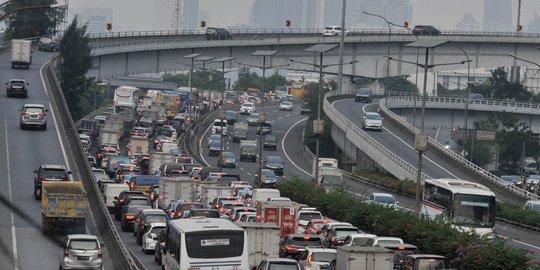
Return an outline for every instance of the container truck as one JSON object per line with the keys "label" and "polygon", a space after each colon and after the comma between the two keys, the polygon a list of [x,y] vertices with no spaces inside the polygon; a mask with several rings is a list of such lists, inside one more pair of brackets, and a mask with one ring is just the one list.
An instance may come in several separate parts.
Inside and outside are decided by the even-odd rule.
{"label": "container truck", "polygon": [[83,187],[82,182],[44,181],[42,184],[42,199],[41,203],[42,223],[42,229],[45,234],[57,231],[62,232],[70,230],[74,233],[85,233],[86,227],[85,225],[87,213],[87,194]]}
{"label": "container truck", "polygon": [[177,177],[173,177],[161,176],[159,182],[160,187],[159,191],[160,193],[158,199],[158,208],[164,209],[168,206],[170,202],[181,199],[189,201],[195,201],[195,191],[194,187],[195,183],[191,178],[187,176]]}
{"label": "container truck", "polygon": [[280,226],[273,224],[258,223],[252,222],[238,222],[237,220],[236,224],[244,229],[247,233],[249,256],[249,263],[250,269],[255,269],[262,260],[266,258],[279,258],[280,230]]}
{"label": "container truck", "polygon": [[296,212],[298,211],[299,207],[298,203],[287,201],[264,201],[256,203],[256,218],[257,222],[276,224],[280,227],[280,234],[281,238],[285,237],[289,234],[294,234],[297,230],[297,216]]}
{"label": "container truck", "polygon": [[337,249],[336,270],[388,270],[393,269],[394,265],[393,263],[394,257],[393,253],[391,250],[381,247],[371,247],[349,246],[339,246]]}
{"label": "container truck", "polygon": [[231,196],[231,190],[229,186],[223,186],[216,182],[214,183],[207,183],[201,182],[201,187],[200,200],[205,207],[210,207],[213,200],[218,197],[226,197]]}
{"label": "container truck", "polygon": [[128,156],[132,156],[133,154],[138,153],[148,154],[150,146],[150,142],[148,138],[140,136],[131,136],[127,145]]}
{"label": "container truck", "polygon": [[11,64],[12,68],[20,67],[24,68],[29,69],[29,66],[32,62],[32,52],[31,41],[29,40],[17,39],[13,39],[11,46]]}
{"label": "container truck", "polygon": [[109,143],[118,143],[120,138],[119,138],[116,130],[110,129],[102,129],[100,130],[99,141],[100,145],[103,145]]}
{"label": "container truck", "polygon": [[160,166],[165,163],[174,162],[174,155],[170,153],[166,152],[153,152],[150,156],[149,168],[149,172],[150,174],[154,174],[159,171]]}
{"label": "container truck", "polygon": [[257,158],[257,141],[255,140],[241,140],[240,143],[240,161],[246,160],[247,159],[251,160],[255,162]]}

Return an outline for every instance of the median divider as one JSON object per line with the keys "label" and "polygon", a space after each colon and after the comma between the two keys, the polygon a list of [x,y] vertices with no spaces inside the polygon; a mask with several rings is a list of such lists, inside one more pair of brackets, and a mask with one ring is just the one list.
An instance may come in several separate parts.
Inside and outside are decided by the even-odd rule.
{"label": "median divider", "polygon": [[43,77],[48,88],[51,92],[52,105],[55,109],[60,133],[62,133],[62,139],[71,160],[72,170],[81,177],[84,187],[88,194],[88,198],[91,211],[99,233],[105,244],[115,269],[145,269],[144,265],[138,259],[124,243],[116,228],[98,188],[97,184],[94,180],[82,146],[78,137],[78,133],[70,113],[60,85],[61,75],[61,57],[57,54],[51,61],[47,62],[42,72]]}

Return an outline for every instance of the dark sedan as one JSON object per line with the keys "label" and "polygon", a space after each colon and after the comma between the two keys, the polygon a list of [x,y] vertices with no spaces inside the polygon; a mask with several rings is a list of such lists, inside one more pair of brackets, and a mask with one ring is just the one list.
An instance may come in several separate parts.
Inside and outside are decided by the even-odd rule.
{"label": "dark sedan", "polygon": [[222,150],[221,141],[212,141],[209,148],[209,156],[218,156]]}
{"label": "dark sedan", "polygon": [[281,157],[277,156],[268,156],[264,162],[265,166],[265,168],[272,170],[277,175],[278,175],[282,176],[284,173],[284,162]]}
{"label": "dark sedan", "polygon": [[218,158],[218,166],[233,168],[236,168],[236,161],[235,154],[232,152],[223,152],[220,161]]}

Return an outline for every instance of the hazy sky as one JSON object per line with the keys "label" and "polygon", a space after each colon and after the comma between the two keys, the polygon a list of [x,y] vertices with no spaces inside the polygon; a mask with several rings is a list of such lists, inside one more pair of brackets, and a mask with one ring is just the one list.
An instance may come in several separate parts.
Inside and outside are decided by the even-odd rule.
{"label": "hazy sky", "polygon": [[[428,24],[433,25],[443,30],[454,30],[458,22],[462,20],[463,16],[467,13],[471,13],[477,22],[482,23],[483,19],[483,5],[484,1],[489,2],[489,0],[410,0],[413,7],[411,24]],[[208,11],[213,25],[218,26],[230,26],[249,23],[249,14],[254,0],[200,0],[199,4],[200,10]],[[143,19],[145,12],[152,0],[69,0],[70,7],[90,6],[99,7],[112,7],[115,11],[114,16],[121,16],[126,18],[121,21],[126,21],[133,20],[134,26]],[[540,14],[540,0],[522,0],[522,5],[521,24],[526,26],[528,22],[534,19],[535,14]],[[512,21],[515,25],[517,16],[517,6],[518,0],[513,0],[512,11],[513,17]],[[342,0],[326,0],[335,2],[340,4]],[[128,5],[130,11],[125,11]]]}

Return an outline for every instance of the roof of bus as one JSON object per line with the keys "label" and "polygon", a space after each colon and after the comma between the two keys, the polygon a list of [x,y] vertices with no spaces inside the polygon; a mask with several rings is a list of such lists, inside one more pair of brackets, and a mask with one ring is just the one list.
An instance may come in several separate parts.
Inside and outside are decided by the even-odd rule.
{"label": "roof of bus", "polygon": [[216,218],[197,217],[193,217],[188,219],[177,219],[169,221],[169,225],[177,228],[181,231],[187,233],[195,231],[200,231],[223,230],[238,230],[242,231],[243,229],[228,219]]}
{"label": "roof of bus", "polygon": [[458,179],[442,178],[437,179],[426,179],[423,181],[443,187],[455,193],[469,193],[473,192],[476,194],[480,195],[495,196],[495,193],[485,186],[484,185],[465,180]]}

